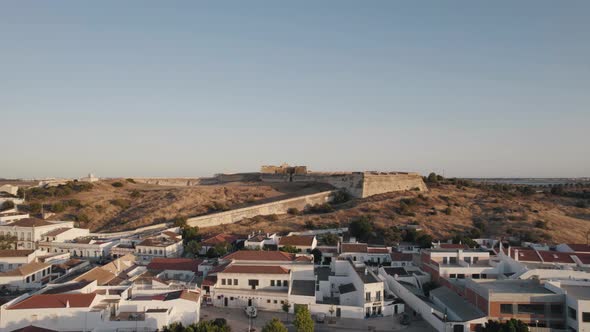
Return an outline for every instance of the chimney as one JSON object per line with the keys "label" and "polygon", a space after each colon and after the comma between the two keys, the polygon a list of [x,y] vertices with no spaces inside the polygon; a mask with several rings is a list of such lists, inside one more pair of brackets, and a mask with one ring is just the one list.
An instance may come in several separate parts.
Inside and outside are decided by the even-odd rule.
{"label": "chimney", "polygon": [[66,303],[66,308],[69,308],[70,306],[69,300],[67,300]]}

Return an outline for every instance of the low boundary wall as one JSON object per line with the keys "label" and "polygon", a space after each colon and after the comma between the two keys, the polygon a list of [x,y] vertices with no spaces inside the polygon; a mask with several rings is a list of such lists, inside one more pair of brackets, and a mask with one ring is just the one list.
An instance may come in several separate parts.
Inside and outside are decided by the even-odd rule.
{"label": "low boundary wall", "polygon": [[186,221],[189,226],[208,227],[238,222],[246,218],[251,218],[260,215],[285,214],[289,208],[294,208],[302,210],[309,206],[329,202],[334,191],[326,191],[319,193],[291,198],[283,200],[242,208],[213,214],[190,218]]}

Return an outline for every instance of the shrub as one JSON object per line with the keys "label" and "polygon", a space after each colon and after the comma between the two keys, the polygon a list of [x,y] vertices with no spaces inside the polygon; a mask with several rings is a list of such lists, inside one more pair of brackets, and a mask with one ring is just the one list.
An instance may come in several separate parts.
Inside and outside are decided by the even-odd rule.
{"label": "shrub", "polygon": [[575,202],[575,206],[579,208],[588,208],[588,206],[589,206],[587,202],[583,200],[582,200]]}
{"label": "shrub", "polygon": [[373,227],[370,221],[370,217],[364,216],[356,220],[351,222],[349,226],[349,230],[350,234],[354,236],[358,239],[363,239],[367,237],[373,229]]}
{"label": "shrub", "polygon": [[309,309],[305,306],[296,306],[295,317],[293,323],[296,329],[296,332],[314,332],[314,323],[311,316]]}
{"label": "shrub", "polygon": [[309,213],[320,213],[318,214],[325,213],[329,213],[334,211],[334,208],[328,203],[324,203],[322,204],[316,204],[312,206],[309,207],[308,210]]}
{"label": "shrub", "polygon": [[269,214],[271,215],[267,215],[266,218],[269,221],[278,221],[279,217],[275,214]]}
{"label": "shrub", "polygon": [[330,246],[337,245],[339,238],[336,234],[330,233],[328,233],[321,236],[321,241],[326,245]]}
{"label": "shrub", "polygon": [[113,205],[118,207],[122,209],[128,209],[131,204],[132,203],[128,200],[122,199],[114,199],[109,202]]}
{"label": "shrub", "polygon": [[262,332],[288,332],[288,330],[285,326],[280,320],[276,318],[273,318],[262,328]]}
{"label": "shrub", "polygon": [[299,215],[300,213],[300,211],[296,208],[292,207],[292,208],[287,209],[287,213],[291,215]]}
{"label": "shrub", "polygon": [[0,208],[0,211],[4,211],[12,209],[16,206],[15,205],[13,201],[6,201],[4,202],[3,202]]}
{"label": "shrub", "polygon": [[307,229],[315,229],[315,225],[313,221],[314,220],[306,220],[304,226]]}
{"label": "shrub", "polygon": [[448,207],[443,210],[443,211],[446,215],[450,215],[452,214],[452,210],[450,206],[448,206]]}
{"label": "shrub", "polygon": [[545,229],[545,230],[548,229],[548,225],[546,221],[541,220],[537,220],[536,222],[535,220],[535,226],[536,228]]}
{"label": "shrub", "polygon": [[333,204],[340,204],[349,201],[351,198],[350,194],[347,192],[343,190],[339,190],[333,194],[332,201]]}
{"label": "shrub", "polygon": [[218,201],[214,201],[208,206],[208,210],[210,213],[214,212],[218,212],[225,211],[229,210],[229,207],[224,203]]}
{"label": "shrub", "polygon": [[126,180],[127,182],[135,184],[137,182],[135,180],[131,178],[127,178]]}
{"label": "shrub", "polygon": [[134,198],[138,198],[144,196],[137,190],[133,190],[130,194],[131,197]]}
{"label": "shrub", "polygon": [[294,253],[298,253],[300,250],[295,247],[290,245],[288,245],[281,247],[279,250],[283,252]]}
{"label": "shrub", "polygon": [[114,187],[119,188],[124,186],[125,185],[121,182],[115,182],[111,184]]}
{"label": "shrub", "polygon": [[50,210],[55,213],[60,213],[64,211],[66,207],[62,202],[56,202],[58,203],[54,203],[50,206]]}

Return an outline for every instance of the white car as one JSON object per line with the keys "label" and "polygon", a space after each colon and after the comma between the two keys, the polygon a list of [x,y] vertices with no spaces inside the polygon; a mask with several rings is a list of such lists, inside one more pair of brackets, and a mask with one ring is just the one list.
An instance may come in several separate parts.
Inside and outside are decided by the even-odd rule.
{"label": "white car", "polygon": [[257,316],[257,311],[256,307],[253,306],[249,306],[244,309],[246,316],[252,318],[256,318]]}

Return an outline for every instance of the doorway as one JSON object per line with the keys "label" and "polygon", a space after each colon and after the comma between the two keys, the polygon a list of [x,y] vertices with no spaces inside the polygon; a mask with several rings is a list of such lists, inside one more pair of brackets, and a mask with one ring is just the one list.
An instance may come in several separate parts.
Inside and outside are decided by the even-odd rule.
{"label": "doorway", "polygon": [[226,296],[224,299],[224,306],[227,307],[228,307],[228,299]]}
{"label": "doorway", "polygon": [[248,306],[252,306],[252,302],[253,304],[252,300],[253,299],[248,299]]}

